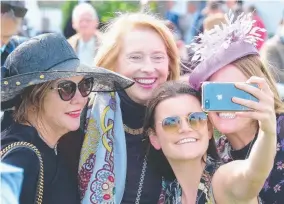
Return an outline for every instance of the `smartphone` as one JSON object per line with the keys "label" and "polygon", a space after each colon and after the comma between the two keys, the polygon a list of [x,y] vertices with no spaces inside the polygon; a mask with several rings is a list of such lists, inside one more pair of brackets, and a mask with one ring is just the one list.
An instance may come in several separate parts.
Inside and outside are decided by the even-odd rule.
{"label": "smartphone", "polygon": [[[235,83],[213,82],[204,82],[201,87],[202,91],[202,107],[203,111],[207,112],[214,111],[218,112],[219,111],[235,112],[242,111],[248,111],[252,110],[247,107],[233,102],[232,99],[234,97],[250,100],[258,102],[259,100],[248,92],[241,90],[235,87]],[[253,86],[258,87],[257,84],[249,84]]]}

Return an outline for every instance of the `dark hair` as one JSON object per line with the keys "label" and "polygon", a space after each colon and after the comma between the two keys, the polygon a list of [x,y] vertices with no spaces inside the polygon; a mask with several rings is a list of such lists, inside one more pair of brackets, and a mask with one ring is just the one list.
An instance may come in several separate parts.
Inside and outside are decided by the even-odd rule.
{"label": "dark hair", "polygon": [[254,5],[250,5],[248,8],[248,11],[253,13],[257,13],[257,9]]}
{"label": "dark hair", "polygon": [[244,3],[243,0],[238,0],[236,1],[237,5],[242,6],[243,6]]}
{"label": "dark hair", "polygon": [[[158,104],[167,99],[175,97],[182,94],[187,94],[196,97],[200,101],[201,97],[200,92],[195,91],[194,89],[190,87],[187,83],[183,82],[168,81],[163,84],[158,88],[154,91],[152,96],[148,103],[145,116],[144,125],[144,133],[147,138],[150,129],[155,130],[155,111]],[[169,164],[167,160],[161,150],[158,150],[159,154],[156,159],[156,164],[161,170],[162,175],[169,180],[173,180],[173,173],[171,167],[168,167]],[[213,135],[209,141],[209,145],[207,150],[207,154],[211,156],[214,159],[218,161],[220,160],[215,143]]]}

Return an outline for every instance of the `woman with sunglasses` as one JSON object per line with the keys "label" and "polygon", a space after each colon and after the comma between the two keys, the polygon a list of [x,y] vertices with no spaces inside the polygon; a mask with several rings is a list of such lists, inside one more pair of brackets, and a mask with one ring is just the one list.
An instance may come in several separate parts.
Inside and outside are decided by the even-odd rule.
{"label": "woman with sunglasses", "polygon": [[[80,115],[87,102],[89,94],[93,91],[114,91],[129,87],[133,82],[112,72],[99,68],[89,68],[81,65],[75,53],[63,36],[56,34],[46,34],[32,38],[19,46],[9,55],[3,67],[6,68],[9,75],[1,80],[1,91],[2,109],[13,109],[13,116],[14,122],[6,131],[2,132],[1,139],[1,153],[3,162],[22,168],[24,171],[24,177],[20,199],[20,203],[24,204],[31,203],[46,203],[59,204],[66,203],[70,204],[80,203],[78,195],[76,180],[71,177],[66,163],[57,147],[60,138],[68,132],[76,131],[80,125]],[[20,147],[14,148],[14,147],[20,144]]]}
{"label": "woman with sunglasses", "polygon": [[153,165],[156,161],[152,152],[145,153],[144,148],[145,142],[143,142],[143,126],[146,104],[151,95],[152,91],[161,84],[168,80],[175,80],[180,76],[178,52],[174,38],[171,32],[163,22],[150,15],[138,13],[120,15],[109,25],[103,37],[102,43],[97,53],[95,60],[95,64],[114,71],[134,80],[135,84],[128,89],[116,93],[98,94],[90,100],[85,129],[86,133],[81,151],[79,167],[79,183],[81,200],[83,204],[94,203],[111,203],[124,204],[143,203],[147,204],[158,203],[164,186],[162,177],[158,169],[153,168]]}
{"label": "woman with sunglasses", "polygon": [[[161,149],[172,168],[177,180],[170,185],[167,191],[165,203],[187,204],[198,203],[198,204],[211,203],[221,204],[226,203],[235,203],[256,204],[261,203],[257,197],[264,183],[272,168],[276,150],[276,132],[270,127],[271,134],[260,134],[252,148],[250,155],[246,160],[235,161],[222,165],[219,160],[213,136],[213,128],[207,117],[206,113],[202,112],[199,93],[184,83],[171,82],[167,82],[154,91],[153,95],[148,104],[147,109],[144,128],[149,138],[151,143],[157,150]],[[270,121],[270,113],[261,110],[256,110],[263,128],[259,131],[265,132],[264,126]],[[266,93],[270,91],[267,85],[262,90]]]}

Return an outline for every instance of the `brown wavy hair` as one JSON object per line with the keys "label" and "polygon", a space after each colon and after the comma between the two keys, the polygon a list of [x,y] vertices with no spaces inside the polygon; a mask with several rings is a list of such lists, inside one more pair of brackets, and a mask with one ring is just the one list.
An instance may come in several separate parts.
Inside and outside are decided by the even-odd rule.
{"label": "brown wavy hair", "polygon": [[243,57],[231,63],[231,64],[235,66],[248,78],[252,77],[253,76],[261,77],[265,78],[268,84],[274,95],[274,105],[275,111],[277,114],[282,113],[284,112],[284,103],[282,102],[276,86],[276,82],[272,74],[262,62],[259,56],[255,55],[249,55],[244,57]]}
{"label": "brown wavy hair", "polygon": [[15,110],[13,113],[13,118],[16,122],[21,123],[26,123],[28,120],[28,116],[30,111],[33,111],[36,115],[36,117],[40,117],[41,112],[42,113],[44,105],[44,99],[46,95],[46,94],[50,89],[51,85],[53,82],[54,81],[48,82],[41,84],[35,85],[28,87],[25,89],[23,91],[18,97],[17,102],[15,106]]}

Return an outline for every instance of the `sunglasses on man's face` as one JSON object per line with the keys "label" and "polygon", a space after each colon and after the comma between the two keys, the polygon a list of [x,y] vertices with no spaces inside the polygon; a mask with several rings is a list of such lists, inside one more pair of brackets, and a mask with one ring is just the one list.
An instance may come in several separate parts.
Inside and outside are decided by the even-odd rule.
{"label": "sunglasses on man's face", "polygon": [[[192,113],[191,113],[185,117],[187,124],[194,130],[198,130],[206,124],[208,119],[207,116],[207,114],[203,112],[194,112]],[[173,117],[168,117],[163,120],[162,123],[162,127],[164,130],[164,131],[172,133],[178,133],[178,132],[181,127],[182,122],[182,118],[178,116],[171,116]]]}
{"label": "sunglasses on man's face", "polygon": [[91,92],[94,84],[94,80],[91,76],[91,78],[85,78],[78,83],[78,85],[75,82],[66,80],[62,81],[60,81],[57,85],[57,87],[51,87],[51,89],[54,89],[58,90],[59,95],[62,100],[65,101],[70,101],[75,95],[78,87],[78,89],[82,97],[87,97]]}
{"label": "sunglasses on man's face", "polygon": [[1,14],[4,14],[10,12],[12,10],[13,10],[15,17],[22,18],[24,18],[25,14],[26,16],[27,10],[28,9],[24,8],[10,5],[9,4],[1,3]]}

